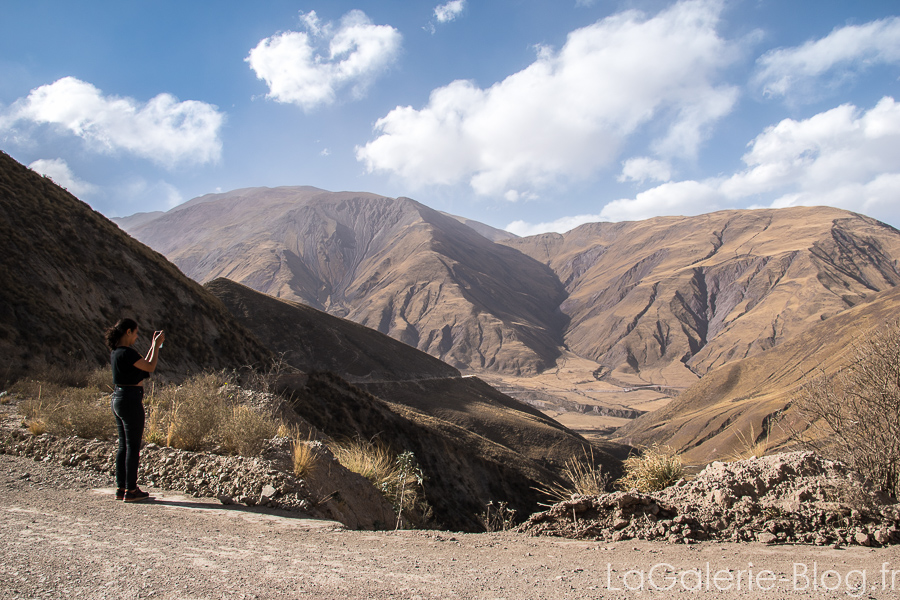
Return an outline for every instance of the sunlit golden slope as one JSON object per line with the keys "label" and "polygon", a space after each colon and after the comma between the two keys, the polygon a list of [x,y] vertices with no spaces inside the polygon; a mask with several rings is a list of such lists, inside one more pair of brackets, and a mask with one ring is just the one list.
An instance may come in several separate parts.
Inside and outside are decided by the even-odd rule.
{"label": "sunlit golden slope", "polygon": [[715,369],[665,407],[637,419],[617,432],[620,441],[638,444],[665,443],[684,453],[688,462],[702,464],[742,450],[746,441],[767,440],[774,446],[786,441],[792,430],[804,428],[793,409],[783,412],[800,384],[821,370],[831,375],[846,364],[853,353],[853,344],[866,336],[868,332],[900,317],[900,289],[893,289],[877,295],[871,302],[858,306],[811,327],[772,349]]}
{"label": "sunlit golden slope", "polygon": [[550,265],[570,294],[560,308],[570,319],[564,338],[571,351],[600,363],[613,378],[686,387],[717,366],[767,350],[813,325],[900,283],[900,232],[873,219],[838,209],[800,207],[776,210],[726,211],[693,217],[662,217],[639,222],[587,224],[563,235],[549,234],[502,242]]}

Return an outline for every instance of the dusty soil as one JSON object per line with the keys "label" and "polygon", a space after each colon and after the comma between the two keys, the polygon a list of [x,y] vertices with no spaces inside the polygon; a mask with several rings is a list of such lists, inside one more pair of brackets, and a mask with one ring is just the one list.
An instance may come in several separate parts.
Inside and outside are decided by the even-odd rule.
{"label": "dusty soil", "polygon": [[126,504],[113,500],[112,482],[106,475],[19,456],[0,455],[0,598],[99,598],[214,599],[267,598],[463,598],[492,599],[633,598],[695,593],[711,598],[855,597],[892,599],[900,593],[900,547],[870,548],[855,546],[839,549],[801,545],[771,545],[704,542],[690,545],[632,540],[617,543],[533,537],[518,533],[465,534],[437,531],[366,532],[346,530],[337,522],[299,518],[278,510],[231,505],[152,488],[154,502]]}

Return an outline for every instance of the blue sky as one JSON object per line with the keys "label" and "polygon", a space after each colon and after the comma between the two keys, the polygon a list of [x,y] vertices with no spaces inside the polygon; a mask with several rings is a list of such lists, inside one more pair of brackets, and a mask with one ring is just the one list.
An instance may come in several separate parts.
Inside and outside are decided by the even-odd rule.
{"label": "blue sky", "polygon": [[6,6],[0,26],[0,150],[49,176],[108,217],[169,208],[202,194],[254,186],[304,185],[411,197],[430,206],[523,234],[566,230],[585,222],[696,214],[730,208],[828,204],[867,214],[900,228],[900,4],[895,1],[706,0],[664,1],[521,0],[244,2],[74,2],[31,0]]}

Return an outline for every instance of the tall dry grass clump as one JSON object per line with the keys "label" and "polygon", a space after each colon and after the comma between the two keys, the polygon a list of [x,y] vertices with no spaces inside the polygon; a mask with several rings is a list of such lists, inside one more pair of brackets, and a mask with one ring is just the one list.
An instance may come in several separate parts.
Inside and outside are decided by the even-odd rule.
{"label": "tall dry grass clump", "polygon": [[[160,385],[153,382],[145,383],[145,441],[192,451],[219,448],[225,452],[250,456],[260,453],[266,440],[276,436],[278,425],[273,416],[258,412],[240,403],[241,390],[222,373],[204,373],[190,378],[180,385]],[[115,420],[111,408],[112,377],[109,368],[85,370],[54,368],[41,373],[43,379],[21,379],[10,387],[9,393],[22,397],[17,407],[30,431],[37,436],[46,432],[56,435],[108,439],[116,436]]]}
{"label": "tall dry grass clump", "polygon": [[609,485],[609,475],[603,471],[602,465],[596,462],[593,449],[582,448],[583,456],[579,457],[575,456],[567,460],[560,474],[566,482],[565,484],[550,484],[535,488],[549,497],[553,503],[568,500],[575,496],[596,496],[605,493]]}
{"label": "tall dry grass clump", "polygon": [[27,427],[32,434],[39,435],[45,432],[60,436],[76,436],[89,439],[108,439],[116,435],[115,423],[111,410],[109,397],[95,386],[73,387],[50,381],[30,379],[20,381],[13,385],[10,391],[24,398],[19,402],[18,411],[23,417]]}
{"label": "tall dry grass clump", "polygon": [[340,464],[350,471],[360,474],[371,482],[393,505],[398,515],[397,528],[401,526],[401,519],[405,516],[414,523],[422,523],[430,517],[431,510],[424,497],[424,486],[425,477],[412,452],[406,451],[398,455],[392,452],[385,444],[362,440],[354,440],[344,443],[332,443],[329,447]]}
{"label": "tall dry grass clump", "polygon": [[250,456],[260,453],[266,440],[273,438],[278,430],[278,424],[272,416],[260,413],[240,403],[240,389],[221,373],[205,373],[191,378],[179,386],[153,386],[152,391],[145,401],[148,414],[144,440],[176,448],[195,451],[217,447],[228,453]]}
{"label": "tall dry grass clump", "polygon": [[276,422],[270,417],[259,413],[243,405],[232,406],[231,415],[227,415],[219,421],[216,433],[220,444],[227,453],[245,456],[253,456],[259,454],[262,450],[266,441],[274,437],[278,428]]}
{"label": "tall dry grass clump", "polygon": [[673,484],[683,477],[684,471],[681,459],[671,448],[655,444],[644,449],[640,455],[630,457],[624,461],[625,475],[616,481],[616,487],[624,491],[636,491],[644,493],[650,493],[661,490]]}
{"label": "tall dry grass clump", "polygon": [[302,440],[298,438],[294,438],[292,448],[292,470],[295,476],[302,478],[310,478],[314,473],[318,465],[318,455],[312,445],[307,441]]}
{"label": "tall dry grass clump", "polygon": [[770,439],[770,430],[764,428],[764,434],[756,435],[755,428],[751,423],[749,434],[739,429],[735,429],[735,434],[738,444],[725,458],[729,461],[734,461],[745,460],[753,458],[760,458],[766,455],[772,446]]}

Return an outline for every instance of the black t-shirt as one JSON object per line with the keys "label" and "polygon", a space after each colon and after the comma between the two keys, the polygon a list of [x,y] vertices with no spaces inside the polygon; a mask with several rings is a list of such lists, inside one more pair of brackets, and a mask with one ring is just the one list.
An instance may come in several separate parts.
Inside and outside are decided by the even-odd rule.
{"label": "black t-shirt", "polygon": [[149,373],[134,366],[135,362],[143,357],[137,351],[130,347],[120,346],[111,352],[111,360],[113,379],[114,384],[119,385],[136,385],[148,377]]}

